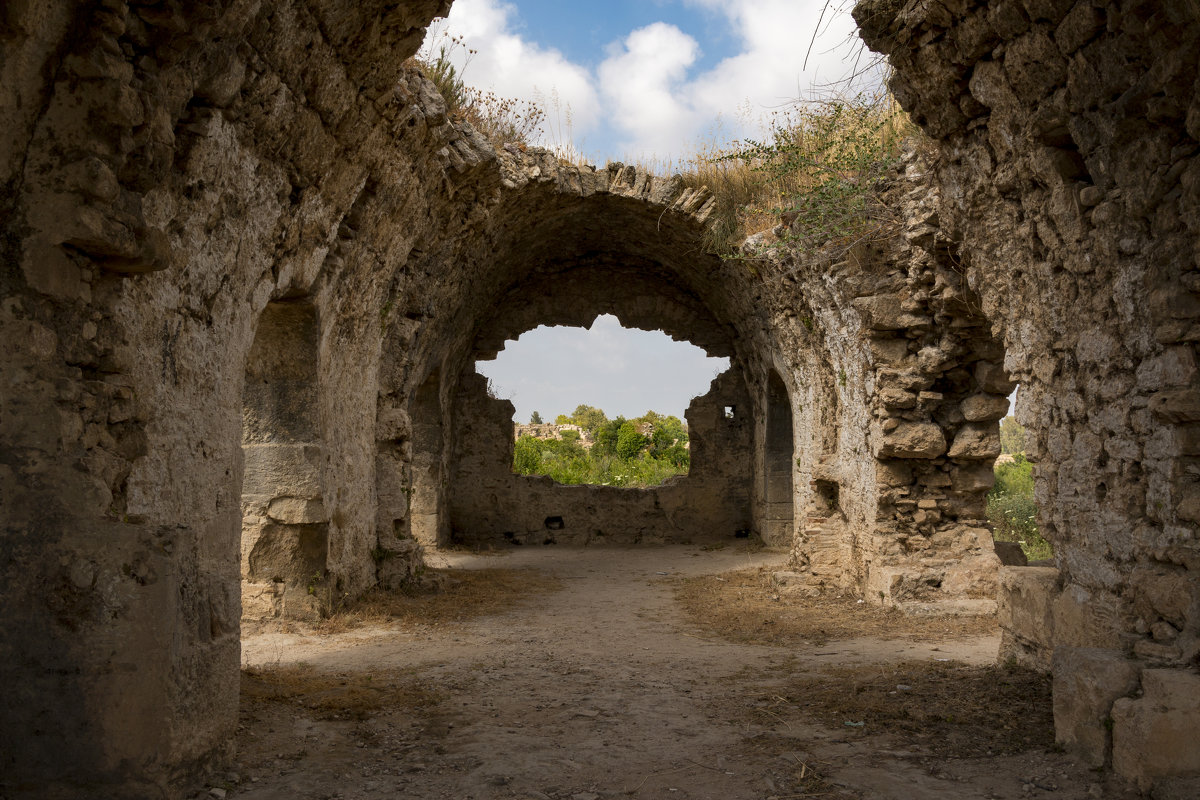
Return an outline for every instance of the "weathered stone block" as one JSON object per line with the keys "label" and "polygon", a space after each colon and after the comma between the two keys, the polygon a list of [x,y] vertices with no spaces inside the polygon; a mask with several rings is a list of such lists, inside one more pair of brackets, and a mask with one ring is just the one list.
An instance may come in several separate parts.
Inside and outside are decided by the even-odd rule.
{"label": "weathered stone block", "polygon": [[1188,386],[1196,380],[1197,374],[1196,356],[1192,347],[1188,346],[1167,347],[1162,354],[1143,360],[1137,370],[1137,381],[1141,388],[1153,391],[1171,387]]}
{"label": "weathered stone block", "polygon": [[301,525],[266,524],[260,530],[247,555],[249,573],[246,577],[252,581],[282,581],[292,585],[306,584],[315,575],[323,575],[327,565],[328,543],[328,526],[323,524]]}
{"label": "weathered stone block", "polygon": [[279,497],[272,500],[268,507],[267,516],[278,522],[295,525],[311,524],[327,522],[329,518],[322,500],[318,498],[284,497]]}
{"label": "weathered stone block", "polygon": [[995,484],[995,471],[991,464],[982,463],[978,464],[964,464],[950,473],[952,490],[965,494],[973,494],[989,490]]}
{"label": "weathered stone block", "polygon": [[244,580],[241,585],[241,595],[242,617],[243,622],[255,622],[275,619],[281,616],[284,587],[284,583],[266,582],[255,583]]}
{"label": "weathered stone block", "polygon": [[913,482],[913,471],[911,465],[903,461],[883,461],[876,463],[876,482],[883,487],[894,487],[907,486]]}
{"label": "weathered stone block", "polygon": [[1057,743],[1092,767],[1102,767],[1108,762],[1111,743],[1111,713],[1114,701],[1133,692],[1139,686],[1140,666],[1117,651],[1097,648],[1059,646],[1055,649],[1052,660],[1054,677],[1053,688],[1054,717]]}
{"label": "weathered stone block", "polygon": [[1039,99],[1050,93],[1065,77],[1066,61],[1055,44],[1048,35],[1036,29],[1011,42],[1005,58],[1005,71],[1012,88],[1020,95]]}
{"label": "weathered stone block", "polygon": [[1200,422],[1200,391],[1195,388],[1162,390],[1151,397],[1150,408],[1156,417],[1171,423],[1183,423]]}
{"label": "weathered stone block", "polygon": [[964,418],[970,422],[989,422],[999,420],[1007,414],[1009,407],[1008,398],[1000,396],[985,394],[977,394],[969,397],[961,403],[960,408]]}
{"label": "weathered stone block", "polygon": [[932,459],[946,453],[946,438],[940,426],[932,422],[902,422],[893,430],[877,438],[878,445],[876,455],[882,458],[922,459]]}
{"label": "weathered stone block", "polygon": [[1054,626],[1053,601],[1058,592],[1059,574],[1057,569],[1049,567],[1002,567],[999,572],[998,607],[998,619],[1002,633],[1000,661],[1011,659],[1025,666],[1043,671],[1049,671],[1054,644]]}
{"label": "weathered stone block", "polygon": [[1028,561],[1024,552],[1019,543],[1006,541],[994,541],[994,547],[995,551],[1003,566],[1016,566],[1023,567],[1028,565]]}
{"label": "weathered stone block", "polygon": [[903,310],[901,298],[893,293],[869,297],[856,298],[851,304],[865,317],[868,328],[872,330],[897,330],[928,325],[929,318],[912,314]]}
{"label": "weathered stone block", "polygon": [[794,534],[795,525],[793,519],[768,519],[763,522],[762,539],[766,545],[776,547],[791,544]]}
{"label": "weathered stone block", "polygon": [[917,405],[917,396],[910,392],[900,387],[893,385],[886,385],[881,387],[878,393],[878,397],[886,408],[895,409],[901,409],[912,408]]}
{"label": "weathered stone block", "polygon": [[1129,577],[1136,610],[1141,617],[1151,622],[1160,617],[1179,628],[1185,627],[1191,610],[1200,606],[1200,583],[1190,571],[1173,565],[1161,564],[1136,568]]}
{"label": "weathered stone block", "polygon": [[1016,385],[1009,377],[1003,366],[999,364],[987,361],[980,361],[976,367],[975,372],[975,377],[980,389],[985,393],[1007,396],[1012,392]]}
{"label": "weathered stone block", "polygon": [[1114,649],[1120,646],[1119,631],[1127,629],[1132,621],[1128,619],[1128,611],[1120,599],[1111,593],[1097,589],[1090,589],[1075,583],[1068,583],[1054,600],[1053,607],[1055,636],[1058,644],[1081,646],[1093,646]]}
{"label": "weathered stone block", "polygon": [[951,458],[966,460],[993,460],[1000,455],[1000,444],[998,428],[993,424],[984,424],[972,423],[963,426],[956,435],[948,453]]}
{"label": "weathered stone block", "polygon": [[871,351],[875,362],[884,364],[900,362],[908,355],[909,342],[908,338],[887,338],[873,337],[870,341]]}
{"label": "weathered stone block", "polygon": [[[998,586],[997,572],[1001,564],[995,553],[990,551],[964,557],[957,565],[946,569],[940,589],[947,596],[953,598],[972,597],[976,598],[985,597],[993,603]],[[985,533],[990,539],[990,534]]]}
{"label": "weathered stone block", "polygon": [[1105,14],[1089,2],[1078,2],[1066,15],[1056,29],[1054,37],[1062,54],[1068,56],[1088,42],[1092,38],[1105,28]]}
{"label": "weathered stone block", "polygon": [[294,496],[317,497],[321,495],[320,475],[319,471],[323,450],[320,446],[301,444],[262,444],[243,446],[245,468],[243,487],[245,493],[277,494],[277,490],[287,491]]}
{"label": "weathered stone block", "polygon": [[1113,704],[1113,767],[1118,774],[1135,781],[1145,789],[1156,779],[1163,778],[1200,776],[1200,682],[1200,675],[1182,670],[1152,669],[1142,673],[1143,696],[1139,699],[1121,698]]}

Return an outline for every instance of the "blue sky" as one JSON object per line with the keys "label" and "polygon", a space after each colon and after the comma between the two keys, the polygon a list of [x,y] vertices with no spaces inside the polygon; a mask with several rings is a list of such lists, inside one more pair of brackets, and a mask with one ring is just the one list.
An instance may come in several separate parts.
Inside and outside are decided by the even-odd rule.
{"label": "blue sky", "polygon": [[[559,147],[573,145],[582,155],[601,165],[607,160],[679,161],[694,152],[703,141],[719,143],[749,135],[762,136],[767,116],[801,97],[811,98],[828,92],[827,85],[845,78],[861,50],[843,0],[787,0],[575,0],[569,3],[546,0],[456,0],[448,20],[434,24],[426,46],[434,50],[446,32],[465,41],[456,56],[467,82],[502,96],[541,100],[548,114],[544,144]],[[478,51],[467,61],[466,47]]]}
{"label": "blue sky", "polygon": [[[824,85],[844,78],[859,51],[846,0],[804,0],[455,0],[449,19],[433,24],[425,46],[428,55],[450,34],[464,40],[454,55],[467,83],[503,96],[541,102],[549,115],[542,144],[602,166],[607,160],[642,161],[661,173],[686,160],[706,143],[720,145],[741,137],[763,138],[767,117],[800,97],[820,96]],[[591,329],[540,328],[509,344],[497,359],[477,366],[516,407],[516,419],[526,421],[535,409],[549,420],[584,403],[602,408],[610,415],[638,416],[650,409],[681,416],[692,397],[706,392],[713,377],[727,366],[726,360],[707,359],[698,348],[672,341],[662,333],[623,330],[613,317],[600,317]]]}
{"label": "blue sky", "polygon": [[673,24],[702,42],[700,57],[696,66],[701,69],[711,68],[721,58],[734,54],[737,41],[723,18],[712,10],[669,0],[611,0],[607,2],[577,2],[570,4],[570,12],[564,13],[564,4],[559,0],[518,0],[511,3],[516,10],[514,28],[524,37],[561,50],[571,61],[595,68],[604,60],[611,45],[618,42],[634,30],[658,22]]}

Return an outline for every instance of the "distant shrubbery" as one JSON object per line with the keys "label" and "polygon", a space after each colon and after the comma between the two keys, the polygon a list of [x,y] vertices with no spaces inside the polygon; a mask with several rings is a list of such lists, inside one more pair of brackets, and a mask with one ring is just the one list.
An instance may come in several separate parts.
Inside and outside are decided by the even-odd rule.
{"label": "distant shrubbery", "polygon": [[515,442],[513,470],[519,474],[548,476],[562,484],[589,484],[625,487],[641,487],[657,485],[676,475],[686,473],[690,465],[687,429],[677,417],[660,415],[652,411],[634,421],[621,417],[611,420],[599,409],[581,404],[572,416],[558,415],[557,424],[578,424],[590,433],[594,442],[590,449],[582,445],[580,435],[574,431],[565,431],[561,440],[543,440],[524,435]]}
{"label": "distant shrubbery", "polygon": [[1004,417],[1000,422],[1000,430],[1001,450],[1002,454],[1023,455],[1026,451],[1025,439],[1026,435],[1024,427],[1018,423],[1014,417]]}
{"label": "distant shrubbery", "polygon": [[1019,543],[1030,561],[1046,559],[1053,556],[1052,546],[1039,532],[1036,519],[1037,511],[1034,501],[1032,465],[1022,453],[1014,454],[1014,460],[995,464],[996,482],[987,499],[987,515],[994,528],[994,538],[1000,541],[1014,541]]}

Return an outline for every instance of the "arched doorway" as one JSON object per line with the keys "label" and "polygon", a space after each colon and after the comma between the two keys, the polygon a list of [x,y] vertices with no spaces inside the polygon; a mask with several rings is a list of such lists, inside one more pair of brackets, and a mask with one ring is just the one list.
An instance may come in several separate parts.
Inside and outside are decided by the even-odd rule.
{"label": "arched doorway", "polygon": [[794,532],[794,442],[791,404],[786,386],[776,371],[770,370],[768,376],[766,402],[766,421],[763,476],[764,508],[762,539],[770,546],[786,546],[791,543]]}

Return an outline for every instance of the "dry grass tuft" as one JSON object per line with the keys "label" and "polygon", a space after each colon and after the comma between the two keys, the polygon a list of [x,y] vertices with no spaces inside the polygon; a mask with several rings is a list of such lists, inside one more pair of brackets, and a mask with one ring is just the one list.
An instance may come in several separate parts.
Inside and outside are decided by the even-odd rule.
{"label": "dry grass tuft", "polygon": [[257,704],[272,703],[303,707],[323,719],[364,719],[380,711],[399,710],[428,713],[443,700],[442,694],[431,688],[414,671],[358,672],[325,673],[306,665],[268,668],[246,668],[242,670],[241,699],[243,710]]}
{"label": "dry grass tuft", "polygon": [[806,642],[818,645],[831,640],[865,637],[931,641],[996,634],[997,625],[993,618],[967,617],[918,617],[907,615],[895,608],[885,608],[846,597],[827,596],[814,598],[781,595],[771,580],[771,567],[674,580],[676,598],[693,622],[716,636],[739,643],[785,646]]}
{"label": "dry grass tuft", "polygon": [[740,243],[753,234],[775,229],[782,217],[791,226],[784,238],[807,250],[833,245],[847,250],[858,242],[888,235],[895,223],[882,200],[880,182],[899,156],[903,141],[920,137],[919,132],[889,93],[797,103],[764,120],[762,141],[747,140],[723,147],[712,143],[700,146],[680,171],[688,188],[709,187],[716,201],[707,238],[708,249],[722,255],[736,254]]}
{"label": "dry grass tuft", "polygon": [[335,612],[315,626],[313,631],[322,634],[335,634],[367,625],[391,625],[403,628],[432,628],[462,624],[476,618],[504,613],[526,605],[532,600],[561,588],[561,580],[535,570],[490,568],[476,570],[428,569],[421,582],[399,591],[371,590],[358,600]]}
{"label": "dry grass tuft", "polygon": [[753,712],[777,719],[797,712],[849,733],[894,735],[932,755],[955,758],[1007,755],[1039,748],[1051,748],[1055,742],[1050,677],[1026,669],[996,666],[976,667],[959,663],[903,662],[886,666],[833,668],[814,675],[797,676],[753,705]]}

